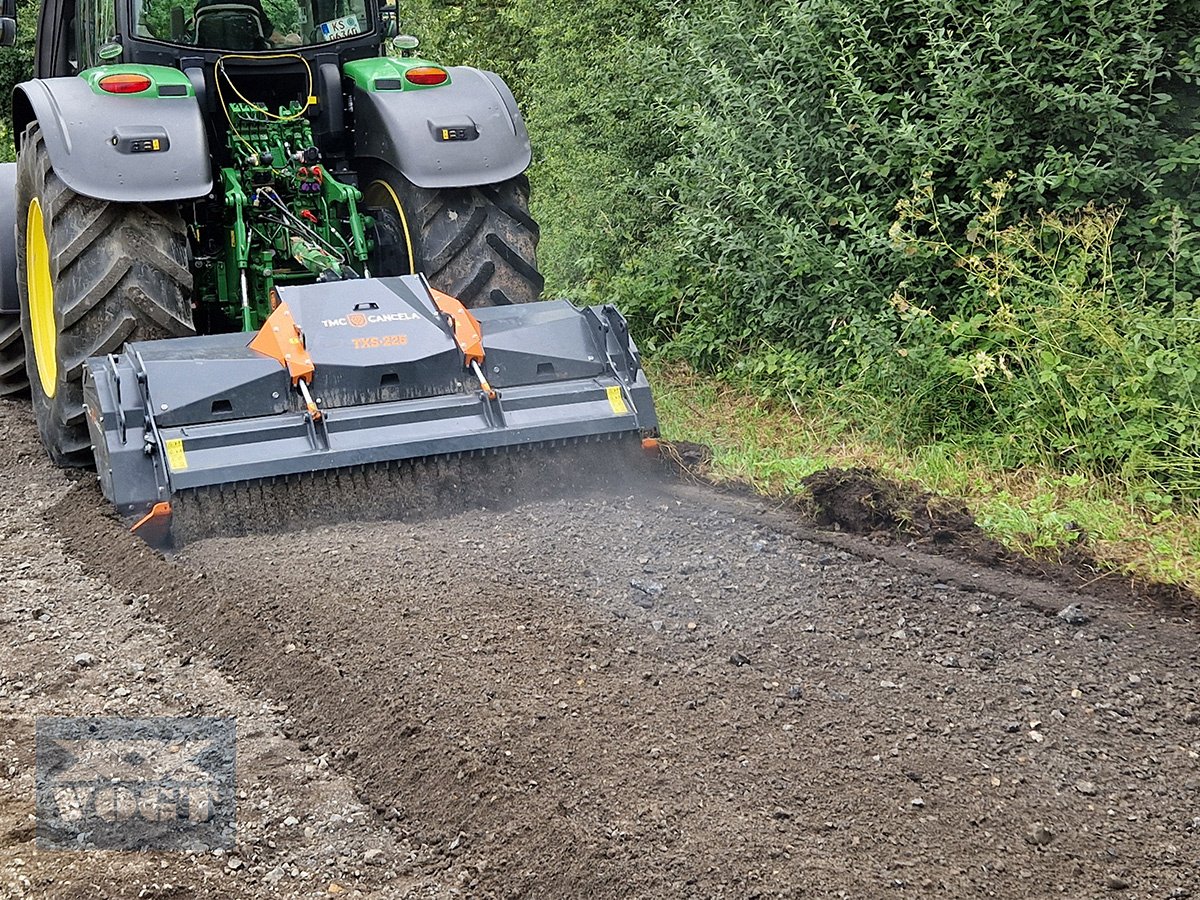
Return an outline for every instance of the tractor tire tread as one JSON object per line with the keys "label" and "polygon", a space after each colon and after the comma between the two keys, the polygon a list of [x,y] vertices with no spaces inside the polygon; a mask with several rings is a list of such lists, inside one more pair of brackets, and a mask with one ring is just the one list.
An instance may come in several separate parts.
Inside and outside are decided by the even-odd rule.
{"label": "tractor tire tread", "polygon": [[0,314],[0,399],[13,399],[26,396],[30,387],[25,366],[25,351],[20,316],[13,314]]}
{"label": "tractor tire tread", "polygon": [[[91,465],[90,441],[83,408],[82,373],[88,358],[118,352],[125,343],[194,334],[190,298],[192,285],[185,223],[176,204],[116,203],[78,195],[65,184],[52,169],[39,126],[33,122],[23,137],[18,170],[18,210],[25,210],[34,196],[42,205],[47,234],[57,333],[57,383],[54,397],[47,397],[41,387],[33,352],[27,354],[26,366],[39,430],[51,459],[61,466]],[[19,228],[17,262],[23,310],[28,306],[24,230]],[[30,345],[28,313],[23,314],[26,346]]]}
{"label": "tractor tire tread", "polygon": [[[455,297],[467,307],[531,302],[539,299],[545,283],[537,267],[536,250],[541,231],[529,211],[529,182],[523,175],[497,184],[468,187],[433,189],[419,188],[391,169],[373,173],[373,177],[390,185],[404,208],[413,231],[417,269],[428,277],[433,287]],[[405,266],[384,273],[393,274],[408,270]]]}

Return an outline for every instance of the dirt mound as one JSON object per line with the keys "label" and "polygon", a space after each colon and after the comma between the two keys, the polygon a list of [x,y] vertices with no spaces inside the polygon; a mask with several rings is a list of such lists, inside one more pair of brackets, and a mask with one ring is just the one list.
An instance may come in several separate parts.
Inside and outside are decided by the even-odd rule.
{"label": "dirt mound", "polygon": [[966,507],[948,499],[907,487],[884,477],[872,469],[858,467],[847,469],[830,468],[809,476],[803,482],[811,496],[814,521],[820,526],[873,537],[877,540],[893,540],[911,543],[954,557],[1053,581],[1064,586],[1117,601],[1131,598],[1152,604],[1172,614],[1194,615],[1198,607],[1197,596],[1185,587],[1148,581],[1122,573],[1094,557],[1081,533],[1076,541],[1035,558],[1012,551],[984,533]]}

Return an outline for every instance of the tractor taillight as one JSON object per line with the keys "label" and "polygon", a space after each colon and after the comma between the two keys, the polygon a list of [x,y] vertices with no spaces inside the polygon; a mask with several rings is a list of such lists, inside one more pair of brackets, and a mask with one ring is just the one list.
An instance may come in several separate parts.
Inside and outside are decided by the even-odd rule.
{"label": "tractor taillight", "polygon": [[100,88],[107,92],[117,94],[125,94],[138,93],[146,90],[151,87],[152,83],[151,79],[144,75],[133,73],[118,73],[101,77],[97,83]]}
{"label": "tractor taillight", "polygon": [[411,83],[422,86],[434,86],[442,84],[448,80],[448,74],[445,69],[434,66],[420,66],[409,69],[405,74],[406,79]]}

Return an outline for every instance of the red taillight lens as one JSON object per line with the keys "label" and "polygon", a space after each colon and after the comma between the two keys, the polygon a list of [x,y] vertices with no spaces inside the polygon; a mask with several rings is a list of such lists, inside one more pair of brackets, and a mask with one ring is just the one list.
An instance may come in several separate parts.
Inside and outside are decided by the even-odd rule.
{"label": "red taillight lens", "polygon": [[151,87],[152,83],[151,79],[143,75],[131,73],[121,73],[104,76],[98,82],[98,87],[107,92],[117,94],[126,94],[142,92]]}
{"label": "red taillight lens", "polygon": [[448,78],[448,74],[445,69],[433,66],[421,66],[409,69],[405,74],[406,79],[411,83],[422,86],[433,86],[443,84]]}

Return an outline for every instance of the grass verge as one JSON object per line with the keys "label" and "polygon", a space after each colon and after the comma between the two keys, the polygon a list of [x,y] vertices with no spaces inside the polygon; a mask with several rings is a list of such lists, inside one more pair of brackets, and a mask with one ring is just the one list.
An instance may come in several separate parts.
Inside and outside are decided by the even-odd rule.
{"label": "grass verge", "polygon": [[761,400],[738,386],[696,374],[674,362],[656,361],[649,366],[664,438],[706,444],[713,450],[712,478],[748,482],[761,493],[779,496],[805,494],[802,478],[827,468],[868,467],[895,481],[964,502],[984,532],[1007,546],[1034,556],[1054,558],[1058,549],[1083,534],[1096,558],[1127,573],[1200,591],[1200,515],[1155,503],[1153,492],[1140,491],[1123,482],[1061,473],[1047,467],[1007,468],[978,448],[947,441],[908,446],[864,424],[838,404],[817,402],[802,407]]}

